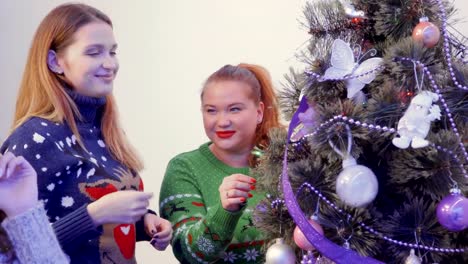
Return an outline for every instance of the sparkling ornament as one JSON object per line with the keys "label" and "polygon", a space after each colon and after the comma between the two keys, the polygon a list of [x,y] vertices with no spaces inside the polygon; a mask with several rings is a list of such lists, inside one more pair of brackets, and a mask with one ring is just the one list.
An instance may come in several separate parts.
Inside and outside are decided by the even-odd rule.
{"label": "sparkling ornament", "polygon": [[265,264],[295,264],[296,262],[296,257],[294,252],[291,248],[291,247],[285,244],[283,239],[281,238],[277,238],[275,244],[269,247],[266,253],[266,260]]}
{"label": "sparkling ornament", "polygon": [[368,168],[362,165],[357,165],[356,161],[353,157],[349,157],[343,161],[343,171],[338,176],[336,182],[336,192],[340,199],[346,204],[355,207],[359,207],[364,206],[372,202],[376,196],[378,191],[378,182],[374,173]]}
{"label": "sparkling ornament", "polygon": [[[300,228],[296,226],[293,233],[294,241],[298,247],[304,250],[311,251],[315,249],[315,248],[307,239],[304,235]],[[312,218],[308,220],[310,221],[309,222],[316,231],[322,235],[324,234],[324,232],[320,224],[315,221],[317,220]]]}
{"label": "sparkling ornament", "polygon": [[429,21],[427,17],[421,17],[420,20],[419,24],[413,29],[412,36],[413,40],[417,43],[419,43],[423,45],[423,46],[427,48],[431,48],[435,46],[438,42],[440,38],[440,31],[437,26],[430,22]]}
{"label": "sparkling ornament", "polygon": [[405,149],[409,147],[410,143],[413,148],[421,148],[429,145],[429,141],[425,140],[426,137],[430,129],[431,122],[435,120],[439,120],[441,116],[441,111],[438,105],[434,104],[433,103],[439,100],[438,94],[427,91],[422,91],[412,99],[410,104],[403,117],[399,120],[397,129],[399,137],[395,137],[392,141],[393,145],[401,149]]}
{"label": "sparkling ornament", "polygon": [[451,189],[451,194],[447,196],[441,200],[437,207],[437,218],[439,223],[447,229],[456,232],[461,231],[468,228],[468,199],[461,195],[461,191],[457,188]]}
{"label": "sparkling ornament", "polygon": [[410,254],[406,259],[405,258],[404,264],[420,264],[422,263],[421,259],[417,256],[416,257],[414,249],[411,249]]}

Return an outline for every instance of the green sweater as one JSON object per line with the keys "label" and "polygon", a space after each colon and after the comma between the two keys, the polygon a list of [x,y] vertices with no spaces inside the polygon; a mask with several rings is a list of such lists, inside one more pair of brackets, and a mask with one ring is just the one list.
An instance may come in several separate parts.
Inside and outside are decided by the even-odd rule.
{"label": "green sweater", "polygon": [[260,250],[264,243],[264,237],[252,224],[252,212],[259,201],[264,198],[264,194],[252,191],[253,197],[247,200],[247,205],[238,212],[233,213],[225,210],[221,205],[220,196],[218,189],[224,177],[237,173],[249,175],[249,167],[239,168],[231,167],[223,163],[214,156],[208,147],[210,143],[205,143],[195,150],[176,156],[169,162],[160,192],[160,215],[172,222],[174,233],[172,243],[173,251],[178,260],[185,263],[264,263],[264,257]]}

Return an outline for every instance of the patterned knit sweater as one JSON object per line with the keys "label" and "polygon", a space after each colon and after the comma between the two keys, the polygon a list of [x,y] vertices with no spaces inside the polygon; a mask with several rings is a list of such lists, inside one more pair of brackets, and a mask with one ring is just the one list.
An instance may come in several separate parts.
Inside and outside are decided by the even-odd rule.
{"label": "patterned knit sweater", "polygon": [[114,159],[105,144],[100,130],[101,116],[107,99],[82,96],[69,90],[68,92],[78,106],[83,119],[77,122],[79,132],[86,149],[81,148],[67,124],[54,123],[48,120],[36,117],[31,118],[15,130],[4,143],[0,149],[1,153],[9,151],[18,156],[22,156],[31,163],[38,174],[38,180],[39,198],[44,202],[46,211],[61,245],[64,250],[70,257],[72,263],[82,264],[89,263],[136,263],[134,253],[136,240],[150,240],[144,231],[142,220],[134,224],[106,224],[96,228],[85,207],[90,203],[109,193],[121,190],[143,190],[143,185],[139,176]]}
{"label": "patterned knit sweater", "polygon": [[13,249],[6,254],[0,254],[0,264],[63,264],[70,263],[62,251],[48,220],[42,204],[40,204],[21,214],[11,218],[7,218],[2,222],[2,226],[5,230],[11,242]]}
{"label": "patterned knit sweater", "polygon": [[170,161],[162,185],[160,195],[160,215],[172,222],[174,232],[172,245],[175,256],[183,263],[263,263],[265,259],[260,249],[264,243],[263,236],[252,224],[252,212],[257,203],[262,199],[263,195],[252,190],[253,197],[248,199],[247,206],[238,212],[232,213],[224,209],[221,205],[218,189],[224,177],[237,173],[249,175],[249,168],[233,168],[223,163],[214,156],[209,148],[210,142],[202,145],[196,150],[178,155]]}

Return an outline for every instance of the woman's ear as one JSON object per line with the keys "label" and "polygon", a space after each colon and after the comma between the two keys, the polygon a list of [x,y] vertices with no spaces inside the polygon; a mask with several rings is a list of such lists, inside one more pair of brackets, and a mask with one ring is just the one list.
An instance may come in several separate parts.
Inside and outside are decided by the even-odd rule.
{"label": "woman's ear", "polygon": [[60,66],[58,62],[58,58],[56,52],[52,50],[50,50],[48,51],[47,60],[48,68],[53,72],[60,75],[63,74],[63,70]]}
{"label": "woman's ear", "polygon": [[257,110],[257,124],[260,124],[263,120],[264,108],[264,104],[263,102],[259,102],[259,104]]}

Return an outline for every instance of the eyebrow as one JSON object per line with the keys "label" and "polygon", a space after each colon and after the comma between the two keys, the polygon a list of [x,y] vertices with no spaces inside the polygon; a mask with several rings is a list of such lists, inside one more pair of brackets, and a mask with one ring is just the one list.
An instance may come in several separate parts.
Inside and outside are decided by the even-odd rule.
{"label": "eyebrow", "polygon": [[[85,49],[98,48],[102,49],[106,47],[105,46],[101,44],[93,44],[86,46]],[[116,49],[118,46],[118,44],[113,44],[111,48],[112,49]]]}
{"label": "eyebrow", "polygon": [[[246,104],[239,102],[230,104],[227,106],[228,108],[231,107],[239,105],[239,106],[243,106]],[[208,107],[215,107],[215,105],[208,104],[205,104],[204,103],[203,108]]]}

